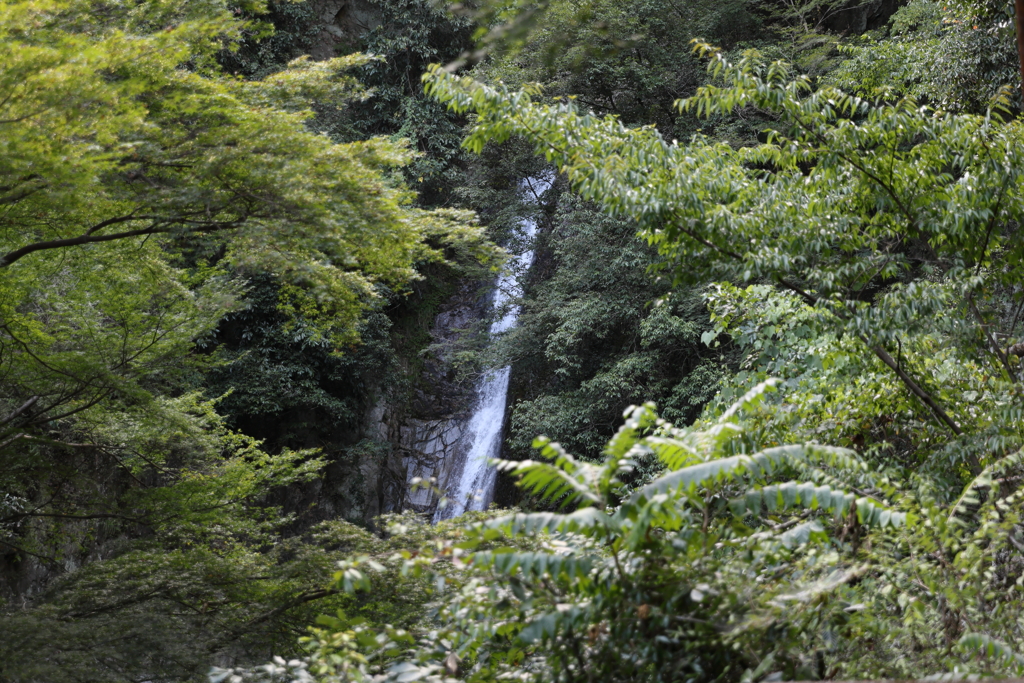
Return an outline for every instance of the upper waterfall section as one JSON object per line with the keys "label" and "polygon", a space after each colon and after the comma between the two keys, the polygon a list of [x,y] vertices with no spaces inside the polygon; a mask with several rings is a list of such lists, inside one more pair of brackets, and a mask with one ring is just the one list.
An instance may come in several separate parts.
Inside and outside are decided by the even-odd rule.
{"label": "upper waterfall section", "polygon": [[[511,368],[507,366],[487,372],[478,380],[474,393],[474,404],[467,428],[464,433],[462,448],[455,448],[452,456],[458,459],[448,470],[449,476],[441,485],[447,500],[447,506],[438,508],[434,520],[446,519],[458,516],[469,510],[485,510],[493,498],[496,470],[489,462],[500,454]],[[511,259],[510,267],[504,270],[498,279],[493,293],[491,309],[501,316],[492,322],[489,332],[492,339],[515,326],[520,312],[519,302],[523,294],[521,279],[529,271],[534,259],[533,245],[538,229],[536,219],[523,216],[518,226],[522,241],[528,248]],[[538,204],[540,198],[553,184],[554,176],[549,174],[525,179],[520,185],[530,204]]]}

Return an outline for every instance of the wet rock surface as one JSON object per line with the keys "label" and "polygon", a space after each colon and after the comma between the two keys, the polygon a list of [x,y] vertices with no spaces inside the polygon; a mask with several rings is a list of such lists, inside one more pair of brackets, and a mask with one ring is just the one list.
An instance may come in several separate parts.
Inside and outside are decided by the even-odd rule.
{"label": "wet rock surface", "polygon": [[435,483],[447,480],[449,467],[458,457],[457,450],[467,422],[466,417],[455,417],[448,419],[427,421],[409,420],[403,428],[400,445],[406,470],[406,489],[402,508],[431,514],[437,506],[437,493],[431,488],[414,485],[417,480]]}
{"label": "wet rock surface", "polygon": [[[455,464],[459,462],[465,448],[463,437],[471,415],[472,387],[459,381],[452,363],[455,351],[474,331],[474,327],[486,314],[488,302],[478,282],[466,282],[442,307],[431,328],[432,350],[425,359],[422,380],[411,405],[411,416],[400,425],[397,445],[406,469],[405,492],[401,508],[432,515],[438,503],[437,487],[447,481]],[[432,483],[430,487],[414,487],[415,480]]]}

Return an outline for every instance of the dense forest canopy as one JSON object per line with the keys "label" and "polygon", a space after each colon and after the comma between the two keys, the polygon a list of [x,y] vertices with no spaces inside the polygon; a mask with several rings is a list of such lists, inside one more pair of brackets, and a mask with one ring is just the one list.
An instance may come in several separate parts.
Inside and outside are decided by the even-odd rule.
{"label": "dense forest canopy", "polygon": [[[684,681],[688,683],[1021,675],[1024,670],[1024,234],[1024,111],[1014,5],[1001,1],[662,0],[433,3],[426,0],[0,0],[0,681]],[[440,482],[412,476],[424,463],[410,437],[466,419],[476,383],[511,368],[494,507],[433,524]],[[525,251],[536,255],[509,307],[488,312],[489,293]],[[518,323],[495,337],[487,329],[512,309]],[[527,219],[540,228],[532,241],[518,228]]]}

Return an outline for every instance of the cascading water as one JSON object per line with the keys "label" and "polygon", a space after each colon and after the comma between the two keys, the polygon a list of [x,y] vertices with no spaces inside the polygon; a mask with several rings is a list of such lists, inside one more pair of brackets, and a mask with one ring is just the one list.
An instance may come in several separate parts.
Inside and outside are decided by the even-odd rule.
{"label": "cascading water", "polygon": [[[474,408],[464,437],[468,443],[462,463],[453,470],[446,492],[448,505],[436,511],[435,521],[456,517],[469,510],[485,510],[491,501],[497,472],[488,462],[499,454],[503,430],[510,371],[510,366],[486,373],[476,385]],[[532,264],[535,253],[532,248],[513,258],[513,267],[499,277],[493,299],[493,310],[506,310],[501,318],[493,322],[489,331],[492,338],[515,326],[520,307],[515,303],[505,308],[507,302],[521,297],[523,291],[517,277],[527,272]],[[525,179],[522,184],[530,203],[534,203],[551,186],[553,178],[544,176]],[[526,242],[532,243],[537,231],[536,220],[525,218],[520,221],[520,227]]]}

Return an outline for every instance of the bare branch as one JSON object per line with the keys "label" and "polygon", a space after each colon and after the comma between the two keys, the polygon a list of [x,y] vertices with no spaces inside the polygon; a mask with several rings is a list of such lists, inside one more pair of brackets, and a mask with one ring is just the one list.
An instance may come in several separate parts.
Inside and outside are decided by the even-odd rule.
{"label": "bare branch", "polygon": [[19,415],[33,406],[38,401],[40,397],[37,395],[30,398],[26,401],[18,408],[1,421],[0,419],[0,426],[6,425],[13,420]]}
{"label": "bare branch", "polygon": [[[941,422],[947,426],[956,436],[963,436],[963,431],[959,426],[939,405],[930,394],[920,387],[914,379],[910,377],[882,346],[877,344],[872,345],[862,336],[863,340],[880,360],[896,372],[907,388],[925,404]],[[980,471],[980,464],[972,454],[971,466]]]}
{"label": "bare branch", "polygon": [[[0,268],[7,267],[24,256],[39,251],[124,239],[139,236],[168,233],[173,230],[170,224],[153,224],[146,228],[104,235],[90,234],[99,228],[95,226],[88,232],[78,237],[37,242],[7,253],[0,258]],[[199,224],[192,228],[190,232],[212,232],[237,228],[244,222],[245,217],[234,221],[207,223]],[[133,218],[123,218],[112,222],[123,222]]]}

